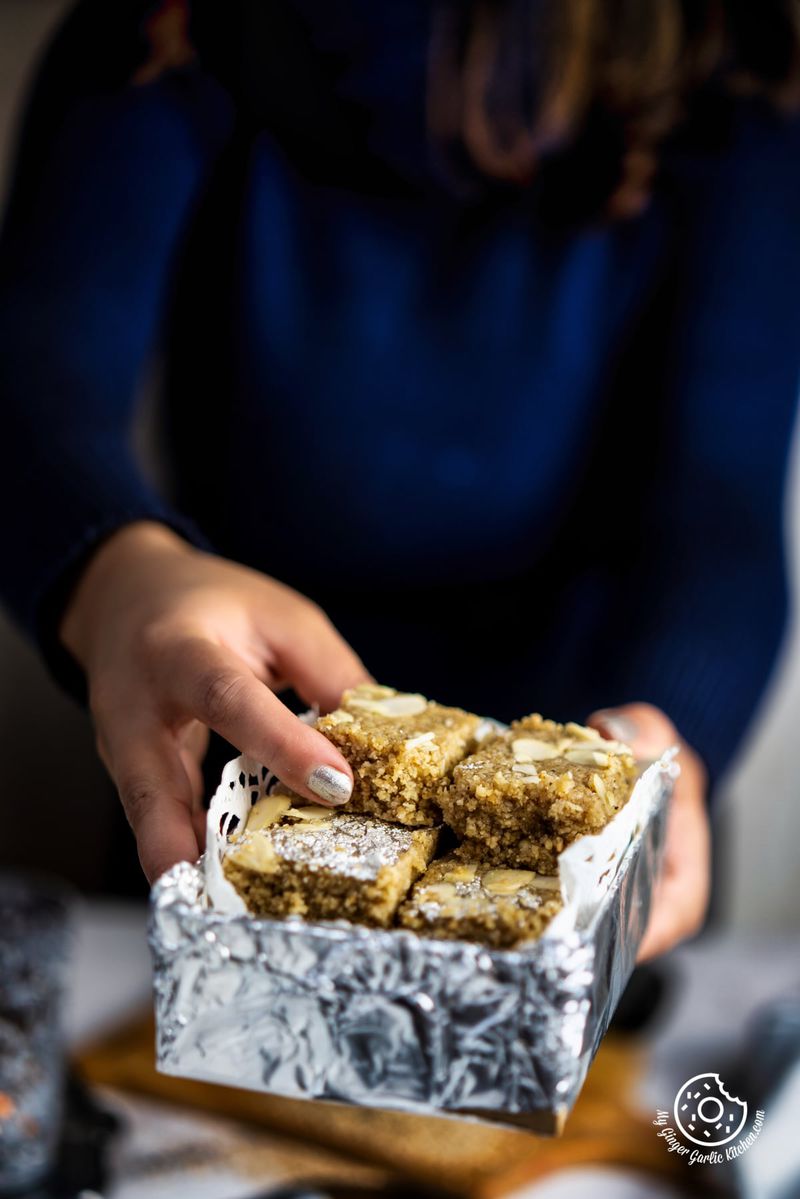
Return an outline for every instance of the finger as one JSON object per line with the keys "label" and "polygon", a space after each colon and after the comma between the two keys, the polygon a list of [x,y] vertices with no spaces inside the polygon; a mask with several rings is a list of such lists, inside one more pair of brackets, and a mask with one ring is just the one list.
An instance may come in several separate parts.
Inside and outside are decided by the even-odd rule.
{"label": "finger", "polygon": [[136,838],[142,868],[151,883],[178,861],[196,861],[199,855],[198,841],[193,822],[193,795],[192,784],[171,733],[156,723],[137,726],[125,721],[118,729],[106,730],[104,739],[110,772],[118,789],[126,815]]}
{"label": "finger", "polygon": [[191,720],[177,735],[178,752],[191,783],[195,805],[200,807],[204,798],[205,786],[202,769],[202,765],[208,748],[209,729],[199,721]]}
{"label": "finger", "polygon": [[202,765],[207,749],[209,737],[209,729],[198,721],[191,721],[177,736],[179,756],[189,779],[192,791],[192,822],[200,852],[205,850],[206,831],[205,782],[203,774]]}
{"label": "finger", "polygon": [[669,746],[679,745],[681,773],[676,780],[668,811],[664,856],[661,872],[653,892],[650,917],[637,956],[638,962],[660,955],[699,930],[707,908],[710,888],[710,828],[705,801],[706,775],[704,764],[697,753],[684,742],[673,723],[660,709],[646,703],[634,703],[595,712],[587,722],[608,737],[628,742],[638,759],[658,758]]}
{"label": "finger", "polygon": [[654,889],[649,920],[637,954],[637,960],[641,961],[662,954],[698,930],[707,899],[705,878],[694,855],[687,859],[682,859],[671,867],[665,862],[663,871]]}
{"label": "finger", "polygon": [[243,660],[231,651],[200,638],[191,638],[165,654],[160,665],[159,692],[167,697],[175,709],[202,721],[239,749],[270,769],[286,784],[305,798],[333,806],[345,803],[352,793],[353,780],[350,767],[339,751],[321,734],[302,722],[282,704],[268,687],[258,680]]}
{"label": "finger", "polygon": [[198,764],[202,764],[208,749],[209,737],[209,729],[199,721],[191,721],[180,731],[179,740],[181,744],[191,755]]}
{"label": "finger", "polygon": [[276,647],[277,658],[276,667],[281,676],[292,686],[306,703],[325,712],[330,711],[338,706],[343,692],[362,683],[371,681],[371,677],[360,659],[323,613],[312,605],[300,635]]}
{"label": "finger", "polygon": [[668,811],[664,856],[660,877],[654,891],[650,918],[638,955],[640,961],[661,954],[699,931],[708,906],[711,874],[711,849],[710,824],[705,802],[705,777],[697,756],[684,745],[682,754],[685,759],[683,771],[677,780]]}
{"label": "finger", "polygon": [[637,961],[641,962],[663,954],[699,931],[705,909],[705,887],[700,879],[702,901],[693,891],[694,882],[691,877],[671,878],[665,876],[655,890],[651,915],[637,954]]}
{"label": "finger", "polygon": [[644,703],[630,703],[613,708],[596,711],[587,720],[588,725],[597,729],[607,737],[629,744],[639,759],[658,758],[667,749],[679,742],[679,735],[674,725],[661,710],[652,705]]}
{"label": "finger", "polygon": [[[670,895],[670,888],[661,888],[656,891],[653,903],[653,910],[637,953],[637,963],[641,963],[665,953],[683,939],[684,916],[680,909],[680,895]],[[670,901],[677,898],[678,908]]]}

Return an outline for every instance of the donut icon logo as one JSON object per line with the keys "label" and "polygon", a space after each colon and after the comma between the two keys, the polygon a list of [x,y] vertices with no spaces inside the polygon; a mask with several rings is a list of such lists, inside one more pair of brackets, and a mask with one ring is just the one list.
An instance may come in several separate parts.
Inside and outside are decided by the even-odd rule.
{"label": "donut icon logo", "polygon": [[718,1074],[708,1073],[694,1076],[682,1085],[676,1096],[673,1110],[676,1123],[682,1134],[694,1144],[709,1147],[717,1147],[727,1144],[741,1132],[747,1118],[748,1106],[746,1102],[728,1094]]}

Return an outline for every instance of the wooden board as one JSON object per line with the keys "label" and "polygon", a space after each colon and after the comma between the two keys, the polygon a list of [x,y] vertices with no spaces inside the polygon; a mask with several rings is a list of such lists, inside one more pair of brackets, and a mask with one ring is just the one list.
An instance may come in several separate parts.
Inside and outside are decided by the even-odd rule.
{"label": "wooden board", "polygon": [[630,1038],[608,1036],[602,1045],[577,1104],[560,1139],[541,1138],[526,1130],[515,1131],[473,1122],[287,1099],[158,1074],[154,1060],[154,1029],[151,1017],[144,1017],[101,1042],[86,1048],[77,1056],[77,1066],[88,1080],[148,1095],[266,1127],[290,1137],[323,1146],[363,1162],[476,1199],[498,1199],[523,1184],[568,1167],[589,1164],[613,1164],[676,1180],[684,1171],[658,1138],[648,1118],[632,1110],[630,1102],[641,1067],[641,1052]]}

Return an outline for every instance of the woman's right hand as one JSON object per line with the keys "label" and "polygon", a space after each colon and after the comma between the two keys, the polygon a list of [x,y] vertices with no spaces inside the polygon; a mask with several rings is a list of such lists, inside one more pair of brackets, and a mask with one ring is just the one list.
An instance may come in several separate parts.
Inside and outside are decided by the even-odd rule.
{"label": "woman's right hand", "polygon": [[352,790],[352,771],[332,744],[289,711],[273,692],[292,685],[305,702],[328,711],[336,706],[343,690],[370,678],[363,665],[317,606],[290,588],[252,570],[194,549],[164,526],[143,521],[118,530],[94,553],[68,604],[60,629],[61,640],[85,672],[100,754],[116,786],[137,841],[142,867],[151,882],[178,860],[196,860],[204,841],[201,765],[210,728],[273,771],[293,789],[311,801],[334,805],[346,802]]}

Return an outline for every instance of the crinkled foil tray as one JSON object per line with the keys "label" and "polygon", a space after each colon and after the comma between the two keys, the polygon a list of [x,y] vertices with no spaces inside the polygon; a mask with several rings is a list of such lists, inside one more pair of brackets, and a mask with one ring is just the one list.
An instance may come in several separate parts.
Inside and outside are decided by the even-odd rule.
{"label": "crinkled foil tray", "polygon": [[[582,839],[562,856],[561,875],[566,907],[541,940],[513,951],[490,950],[475,944],[424,939],[409,931],[372,929],[348,924],[259,919],[237,909],[238,901],[211,907],[208,865],[178,864],[154,885],[151,900],[150,939],[154,962],[158,1067],[162,1072],[285,1096],[490,1121],[550,1133],[561,1130],[631,972],[648,913],[663,841],[667,801],[677,769],[671,752],[644,772],[629,803],[600,836]],[[256,782],[261,795],[266,773],[243,758],[227,766],[218,797]],[[227,832],[231,816],[217,804],[212,827]],[[206,851],[218,864],[216,843]]]}

